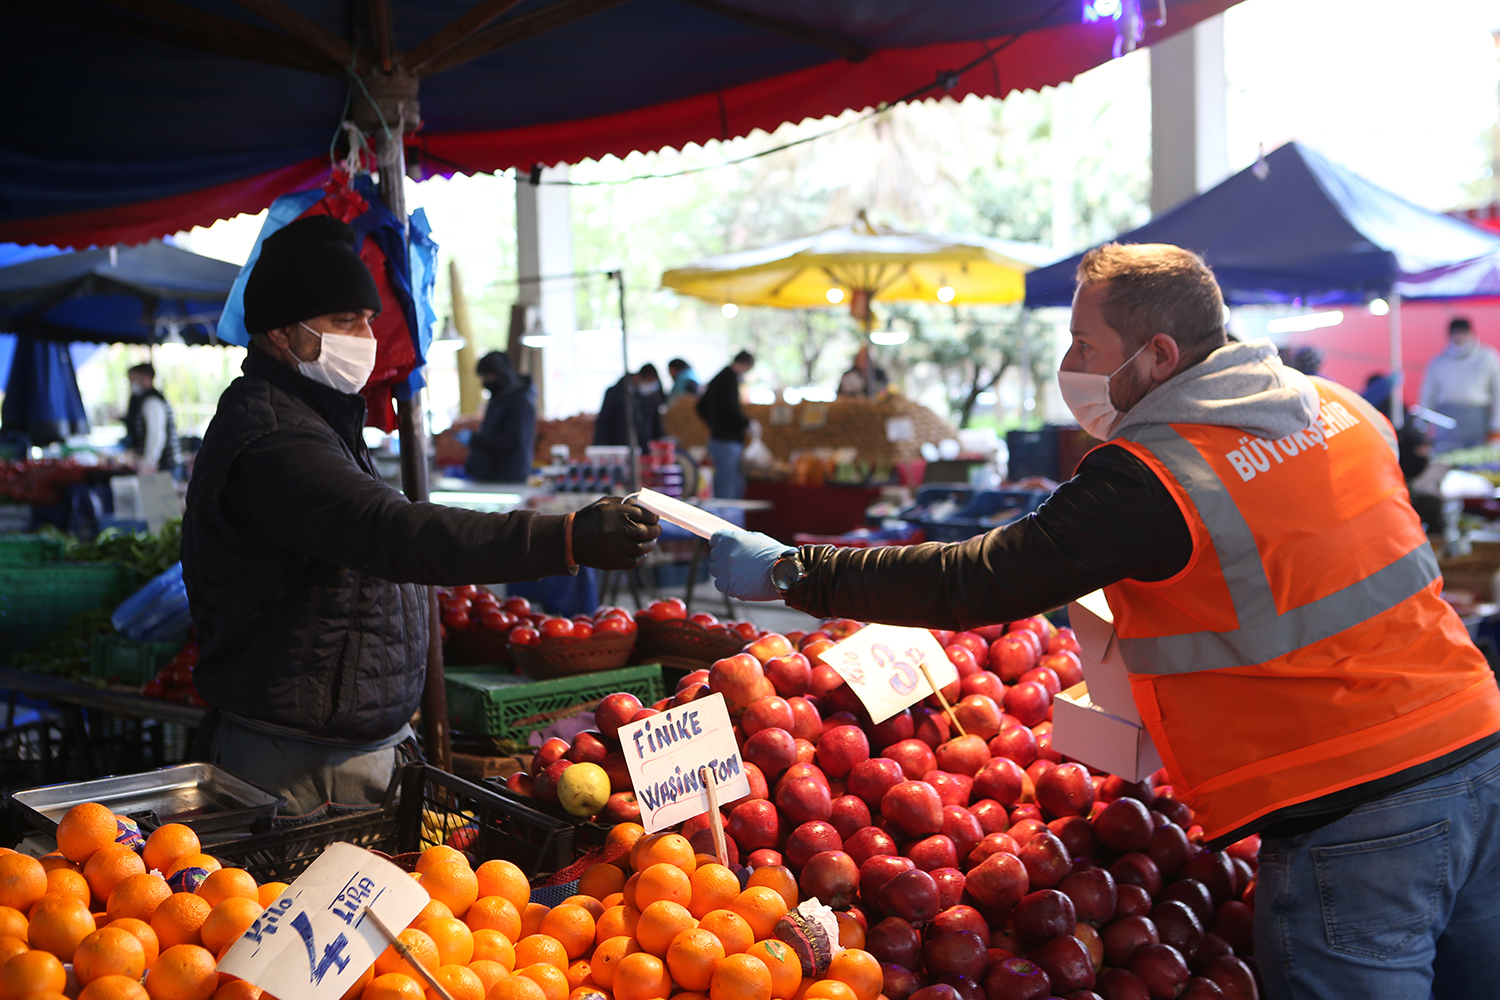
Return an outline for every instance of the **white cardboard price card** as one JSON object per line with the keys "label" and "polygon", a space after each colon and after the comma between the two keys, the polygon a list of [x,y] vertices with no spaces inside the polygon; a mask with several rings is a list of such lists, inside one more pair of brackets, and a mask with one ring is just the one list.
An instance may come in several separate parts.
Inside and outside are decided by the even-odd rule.
{"label": "white cardboard price card", "polygon": [[404,928],[431,898],[412,877],[392,863],[349,843],[334,843],[264,911],[219,963],[219,970],[240,977],[271,995],[309,1000],[338,1000],[389,944],[364,911],[368,905],[389,928]]}
{"label": "white cardboard price card", "polygon": [[867,709],[873,722],[880,723],[935,693],[918,665],[925,663],[938,687],[945,687],[959,680],[956,668],[928,629],[877,624],[871,624],[819,654],[820,658],[845,679]]}
{"label": "white cardboard price card", "polygon": [[619,735],[641,812],[641,822],[648,835],[709,811],[708,792],[699,776],[699,768],[706,766],[712,771],[719,802],[727,802],[751,794],[723,694],[713,694],[620,728]]}

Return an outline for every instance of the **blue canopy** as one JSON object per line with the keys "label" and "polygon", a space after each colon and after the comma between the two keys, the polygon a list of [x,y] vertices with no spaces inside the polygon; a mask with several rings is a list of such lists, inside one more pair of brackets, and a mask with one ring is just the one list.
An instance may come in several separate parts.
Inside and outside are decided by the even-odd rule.
{"label": "blue canopy", "polygon": [[[211,332],[240,269],[237,265],[195,254],[158,241],[137,246],[53,254],[0,268],[0,330],[43,340],[149,344],[161,342],[175,329],[189,345],[209,343]],[[33,248],[15,248],[17,254]]]}
{"label": "blue canopy", "polygon": [[[1290,142],[1236,175],[1139,228],[1115,237],[1119,243],[1170,243],[1201,253],[1212,268],[1230,305],[1300,302],[1305,305],[1360,302],[1396,291],[1406,298],[1450,298],[1500,294],[1500,236],[1453,218],[1421,208],[1369,182],[1300,143]],[[1026,274],[1026,306],[1069,306],[1081,254]]]}
{"label": "blue canopy", "polygon": [[17,338],[3,402],[0,406],[0,432],[24,435],[32,445],[43,446],[89,430],[87,414],[82,401],[68,344],[55,341],[44,341],[22,336]]}

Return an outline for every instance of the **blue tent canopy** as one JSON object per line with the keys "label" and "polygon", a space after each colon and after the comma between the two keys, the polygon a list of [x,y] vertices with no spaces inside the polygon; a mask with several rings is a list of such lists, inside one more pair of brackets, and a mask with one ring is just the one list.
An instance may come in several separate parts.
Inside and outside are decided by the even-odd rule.
{"label": "blue tent canopy", "polygon": [[139,246],[101,249],[42,256],[0,268],[0,330],[42,340],[148,344],[161,342],[175,329],[188,344],[209,344],[213,327],[240,269],[237,265],[195,254],[158,241]]}
{"label": "blue tent canopy", "polygon": [[[1204,255],[1231,305],[1300,302],[1305,305],[1361,302],[1396,291],[1406,298],[1447,298],[1500,294],[1500,236],[1447,216],[1421,208],[1373,184],[1298,142],[1289,142],[1254,165],[1143,226],[1114,238],[1120,243],[1171,243]],[[1026,275],[1026,306],[1068,306],[1072,300],[1079,254]]]}

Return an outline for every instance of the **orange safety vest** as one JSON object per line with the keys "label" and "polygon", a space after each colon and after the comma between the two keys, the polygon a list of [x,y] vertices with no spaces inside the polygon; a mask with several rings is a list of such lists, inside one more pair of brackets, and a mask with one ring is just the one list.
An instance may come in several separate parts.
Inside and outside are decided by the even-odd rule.
{"label": "orange safety vest", "polygon": [[1500,688],[1456,613],[1440,597],[1442,582],[1435,555],[1408,500],[1389,424],[1350,391],[1316,378],[1322,414],[1312,427],[1277,441],[1259,439],[1230,427],[1193,424],[1149,425],[1129,429],[1113,442],[1144,461],[1174,496],[1192,534],[1193,550],[1187,568],[1163,582],[1124,580],[1105,588],[1136,703],[1178,793],[1191,804],[1208,840],[1223,836],[1275,810],[1402,771],[1500,731]]}

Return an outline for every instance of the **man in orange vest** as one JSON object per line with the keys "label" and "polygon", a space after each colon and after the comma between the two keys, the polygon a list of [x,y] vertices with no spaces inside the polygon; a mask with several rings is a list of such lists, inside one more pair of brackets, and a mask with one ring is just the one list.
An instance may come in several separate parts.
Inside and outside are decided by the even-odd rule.
{"label": "man in orange vest", "polygon": [[720,589],[745,600],[781,599],[812,614],[953,629],[1028,617],[1104,587],[1136,701],[1176,789],[1216,850],[1256,832],[1262,837],[1256,896],[1256,958],[1272,1000],[1339,996],[1424,999],[1491,995],[1500,942],[1500,782],[1500,695],[1494,675],[1441,593],[1437,564],[1406,494],[1390,424],[1352,391],[1283,367],[1270,342],[1228,343],[1220,289],[1206,265],[1189,251],[1167,245],[1107,246],[1086,253],[1079,267],[1069,349],[1058,373],[1062,396],[1085,430],[1104,440],[1036,514],[966,542],[879,549],[789,548],[763,535],[724,531],[713,538],[712,570]]}

